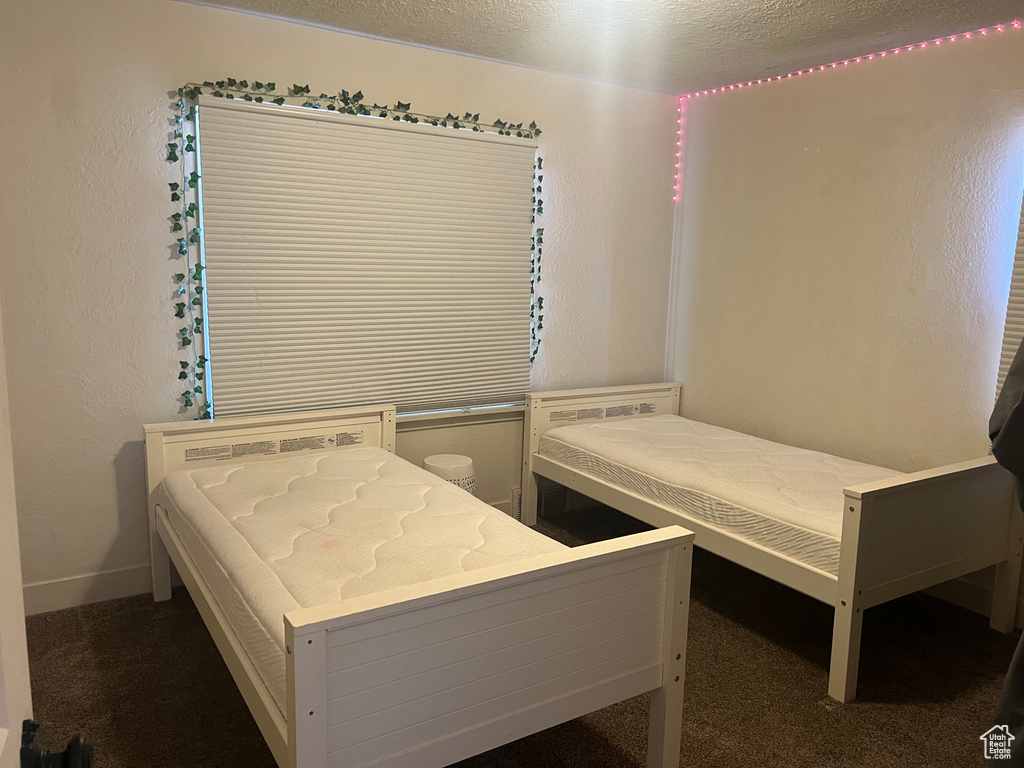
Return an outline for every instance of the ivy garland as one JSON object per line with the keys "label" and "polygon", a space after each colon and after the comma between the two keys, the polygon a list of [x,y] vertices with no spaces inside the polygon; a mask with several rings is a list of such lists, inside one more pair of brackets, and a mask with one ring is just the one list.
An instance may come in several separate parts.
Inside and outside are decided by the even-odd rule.
{"label": "ivy garland", "polygon": [[[214,97],[258,103],[286,104],[352,115],[385,118],[416,124],[422,122],[436,126],[531,139],[543,133],[534,121],[525,127],[498,119],[489,125],[481,123],[479,113],[466,112],[461,118],[449,112],[443,117],[412,112],[411,103],[398,101],[394,106],[365,103],[362,91],[351,92],[344,90],[332,96],[323,92],[314,98],[308,85],[293,84],[286,95],[276,95],[276,83],[229,79],[187,84],[179,88],[173,106],[175,117],[173,140],[167,143],[167,161],[180,164],[180,180],[169,183],[170,200],[177,207],[170,217],[171,231],[176,237],[175,254],[184,260],[184,271],[174,273],[174,317],[187,321],[176,334],[184,359],[179,360],[178,379],[186,383],[180,398],[185,409],[195,409],[197,419],[210,419],[213,405],[204,389],[208,363],[201,337],[204,333],[203,301],[204,283],[202,256],[202,230],[198,223],[198,188],[200,179],[195,158],[197,99],[206,93]],[[543,299],[535,291],[541,279],[541,260],[544,228],[537,226],[538,217],[543,216],[542,183],[543,158],[537,157],[534,170],[531,258],[531,364],[535,360],[541,341],[539,333],[543,328]]]}
{"label": "ivy garland", "polygon": [[537,285],[541,280],[541,263],[543,243],[544,228],[537,226],[537,219],[544,215],[543,202],[540,196],[542,192],[543,172],[543,158],[538,155],[534,167],[533,213],[531,220],[533,231],[531,242],[531,340],[530,363],[535,361],[542,340],[539,333],[543,328],[543,314],[544,298],[538,294]]}

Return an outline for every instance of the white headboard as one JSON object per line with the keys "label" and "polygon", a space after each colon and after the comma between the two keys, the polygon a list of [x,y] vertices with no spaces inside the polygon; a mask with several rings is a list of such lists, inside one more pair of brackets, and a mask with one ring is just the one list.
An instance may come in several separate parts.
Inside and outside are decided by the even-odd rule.
{"label": "white headboard", "polygon": [[341,449],[355,445],[381,447],[391,452],[395,451],[395,407],[391,405],[375,405],[324,411],[145,425],[146,444],[147,487],[150,495],[167,474],[178,470],[212,465],[224,462],[253,462],[294,455],[302,452]]}

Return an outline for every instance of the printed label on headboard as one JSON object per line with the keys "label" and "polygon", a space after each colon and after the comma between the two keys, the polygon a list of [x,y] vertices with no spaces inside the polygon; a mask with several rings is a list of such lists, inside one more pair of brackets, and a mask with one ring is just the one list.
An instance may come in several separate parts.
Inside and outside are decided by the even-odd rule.
{"label": "printed label on headboard", "polygon": [[579,409],[577,418],[580,420],[599,420],[605,418],[605,410],[602,408],[591,408],[587,409]]}
{"label": "printed label on headboard", "polygon": [[552,411],[549,416],[549,420],[553,422],[556,421],[577,421],[577,410],[567,410],[565,411]]}
{"label": "printed label on headboard", "polygon": [[364,443],[364,434],[362,430],[351,432],[337,432],[332,442],[339,447],[360,444]]}
{"label": "printed label on headboard", "polygon": [[327,435],[317,435],[283,439],[280,442],[280,450],[281,454],[306,450],[315,450],[324,449],[327,445],[328,438]]}
{"label": "printed label on headboard", "polygon": [[612,418],[637,415],[639,411],[639,406],[635,404],[628,405],[625,405],[609,407],[605,410],[606,418]]}
{"label": "printed label on headboard", "polygon": [[274,455],[278,453],[278,441],[274,440],[269,440],[265,441],[258,441],[246,443],[232,444],[231,451],[232,458],[236,458],[257,455]]}
{"label": "printed label on headboard", "polygon": [[642,415],[656,413],[657,411],[657,404],[653,403],[640,403],[639,409],[639,413]]}
{"label": "printed label on headboard", "polygon": [[196,461],[214,461],[230,459],[232,452],[231,446],[226,445],[222,446],[194,448],[185,450],[185,459],[186,463]]}

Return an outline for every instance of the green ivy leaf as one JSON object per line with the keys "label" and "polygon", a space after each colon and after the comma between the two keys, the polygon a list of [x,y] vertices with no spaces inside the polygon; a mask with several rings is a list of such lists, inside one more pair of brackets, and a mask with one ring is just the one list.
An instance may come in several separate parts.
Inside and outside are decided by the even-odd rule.
{"label": "green ivy leaf", "polygon": [[471,118],[473,122],[478,122],[480,117],[479,113],[475,114]]}
{"label": "green ivy leaf", "polygon": [[273,100],[273,104],[274,103],[280,106],[281,105],[285,104],[285,99],[282,97],[278,97]]}
{"label": "green ivy leaf", "polygon": [[180,282],[184,281],[185,277],[185,273],[175,273],[173,277],[174,277],[175,281],[180,283]]}
{"label": "green ivy leaf", "polygon": [[353,94],[351,98],[353,102],[360,102],[363,98],[363,93],[361,90]]}
{"label": "green ivy leaf", "polygon": [[262,96],[258,96],[254,99],[256,103],[260,103],[260,104],[264,103],[264,100]]}
{"label": "green ivy leaf", "polygon": [[188,251],[186,242],[185,238],[180,238],[177,240],[178,246],[178,255],[187,255]]}
{"label": "green ivy leaf", "polygon": [[197,281],[202,278],[202,273],[205,268],[202,264],[197,263],[194,267],[192,279]]}
{"label": "green ivy leaf", "polygon": [[254,90],[261,90],[264,88],[264,84],[259,81],[254,81],[253,86]]}
{"label": "green ivy leaf", "polygon": [[411,103],[403,103],[400,101],[398,101],[395,107],[395,110],[400,111],[411,111]]}
{"label": "green ivy leaf", "polygon": [[184,314],[186,305],[182,301],[175,304],[176,309],[175,316],[179,318],[184,318]]}
{"label": "green ivy leaf", "polygon": [[193,391],[197,394],[202,394],[203,390],[201,386],[198,385],[194,387]]}
{"label": "green ivy leaf", "polygon": [[241,80],[238,84],[240,88],[244,90],[248,88],[249,84],[247,80]]}
{"label": "green ivy leaf", "polygon": [[193,171],[190,174],[187,181],[189,188],[194,188],[199,184],[200,176],[198,172]]}
{"label": "green ivy leaf", "polygon": [[177,202],[181,200],[181,196],[180,194],[176,192],[172,192],[171,194],[171,198],[170,198],[172,202]]}
{"label": "green ivy leaf", "polygon": [[191,304],[195,306],[198,306],[202,304],[202,299],[198,297],[196,297],[191,300]]}
{"label": "green ivy leaf", "polygon": [[195,377],[197,381],[201,381],[203,380],[205,376],[205,372],[201,369],[197,369],[195,372]]}
{"label": "green ivy leaf", "polygon": [[201,238],[202,232],[201,228],[195,227],[189,232],[188,237],[189,242],[195,244],[199,243]]}
{"label": "green ivy leaf", "polygon": [[185,213],[186,218],[190,217],[194,218],[196,216],[197,208],[197,204],[193,202],[188,204],[186,208]]}
{"label": "green ivy leaf", "polygon": [[203,355],[200,355],[197,360],[197,364],[204,367],[209,362],[207,358]]}
{"label": "green ivy leaf", "polygon": [[230,78],[227,78],[227,86],[232,88],[236,86],[238,84],[236,80],[233,78],[228,77]]}
{"label": "green ivy leaf", "polygon": [[187,370],[189,367],[189,362],[186,360],[180,360],[179,362],[182,370]]}
{"label": "green ivy leaf", "polygon": [[170,162],[176,162],[179,160],[178,151],[178,145],[174,143],[167,143],[168,150],[168,154],[166,160]]}
{"label": "green ivy leaf", "polygon": [[181,231],[183,228],[182,224],[178,222],[174,222],[172,225],[172,232],[174,232]]}
{"label": "green ivy leaf", "polygon": [[272,82],[268,82],[266,85],[266,89],[269,93],[270,92],[274,91],[276,88],[276,83]]}
{"label": "green ivy leaf", "polygon": [[178,375],[178,379],[180,380],[184,380],[188,378],[188,374],[187,371],[180,371]]}

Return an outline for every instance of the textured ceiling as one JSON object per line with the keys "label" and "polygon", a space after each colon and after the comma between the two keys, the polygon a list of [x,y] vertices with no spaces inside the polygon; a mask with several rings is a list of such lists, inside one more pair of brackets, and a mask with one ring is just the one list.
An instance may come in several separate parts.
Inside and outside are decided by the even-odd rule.
{"label": "textured ceiling", "polygon": [[1024,17],[1024,0],[216,0],[210,4],[543,69],[678,94],[713,86],[772,75],[834,60]]}

